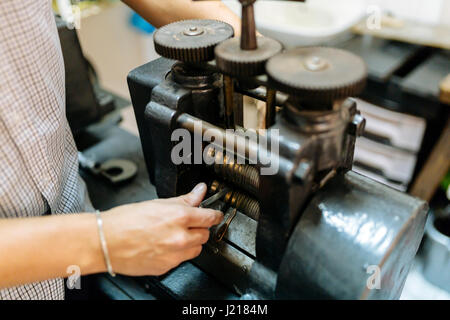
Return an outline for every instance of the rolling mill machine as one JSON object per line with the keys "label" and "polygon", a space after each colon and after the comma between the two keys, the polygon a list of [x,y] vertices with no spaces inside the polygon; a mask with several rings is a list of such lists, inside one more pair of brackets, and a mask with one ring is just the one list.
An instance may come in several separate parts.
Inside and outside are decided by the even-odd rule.
{"label": "rolling mill machine", "polygon": [[[348,52],[328,47],[305,47],[283,51],[282,45],[274,39],[256,35],[253,7],[254,1],[242,1],[242,28],[240,37],[234,37],[234,29],[224,22],[209,20],[188,20],[172,23],[157,30],[154,35],[155,49],[162,57],[130,71],[128,82],[150,180],[155,186],[159,197],[173,197],[189,191],[196,183],[204,181],[209,185],[208,196],[221,195],[208,205],[225,212],[222,224],[212,229],[210,240],[194,263],[242,297],[294,299],[301,298],[362,299],[398,298],[422,237],[427,210],[426,203],[394,190],[351,171],[355,140],[363,131],[365,122],[352,98],[363,90],[366,78],[366,66],[360,58]],[[255,131],[244,129],[243,112],[243,95],[266,102],[265,130]],[[181,163],[174,163],[172,156],[174,148],[181,141],[172,141],[176,129],[183,129],[192,134],[191,151]],[[194,137],[201,139],[208,130],[214,137],[209,144],[200,144],[201,162],[195,161]],[[266,139],[268,144],[255,143],[246,133]],[[374,286],[369,283],[374,279],[380,283]],[[249,161],[252,155],[256,155],[256,161]],[[241,129],[233,133],[226,129]],[[211,161],[203,161],[203,154]]]}

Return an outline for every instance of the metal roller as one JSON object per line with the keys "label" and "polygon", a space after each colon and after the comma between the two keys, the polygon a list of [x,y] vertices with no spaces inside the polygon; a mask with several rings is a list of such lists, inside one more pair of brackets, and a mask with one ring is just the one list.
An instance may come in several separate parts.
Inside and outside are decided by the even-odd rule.
{"label": "metal roller", "polygon": [[[228,205],[235,208],[249,217],[256,221],[259,219],[260,211],[260,206],[258,201],[242,192],[235,190],[231,190],[224,196],[223,201]],[[216,180],[211,183],[210,191],[214,192],[218,192],[217,191],[227,187],[224,183],[220,183],[220,182]]]}
{"label": "metal roller", "polygon": [[239,188],[243,189],[248,192],[255,196],[259,195],[258,194],[259,182],[259,172],[257,168],[250,165],[244,164],[238,164],[234,157],[229,157],[222,152],[213,148],[208,150],[208,156],[215,159],[213,165],[209,165],[214,171],[218,175],[225,180],[231,183]]}

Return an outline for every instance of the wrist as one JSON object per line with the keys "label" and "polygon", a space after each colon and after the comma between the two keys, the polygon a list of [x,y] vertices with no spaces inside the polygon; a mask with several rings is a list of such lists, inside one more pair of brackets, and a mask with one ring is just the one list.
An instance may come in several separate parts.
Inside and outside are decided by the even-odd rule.
{"label": "wrist", "polygon": [[87,240],[85,248],[82,250],[80,262],[80,267],[83,274],[89,274],[106,272],[107,270],[101,245],[101,243],[95,214],[87,213],[82,215],[81,222],[82,230],[85,230],[80,232],[86,232],[86,236],[85,239]]}
{"label": "wrist", "polygon": [[99,210],[97,210],[95,214],[96,216],[97,225],[100,242],[103,255],[105,264],[108,272],[114,278],[116,274],[114,272],[112,267],[109,253],[103,226],[103,221],[102,216]]}

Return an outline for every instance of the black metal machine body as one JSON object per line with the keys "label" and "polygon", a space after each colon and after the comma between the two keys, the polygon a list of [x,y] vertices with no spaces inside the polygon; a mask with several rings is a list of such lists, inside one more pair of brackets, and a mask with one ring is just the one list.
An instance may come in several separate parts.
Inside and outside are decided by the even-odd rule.
{"label": "black metal machine body", "polygon": [[[364,120],[358,112],[355,102],[347,97],[357,94],[364,86],[365,68],[362,62],[345,52],[329,48],[299,48],[282,53],[273,40],[259,40],[252,60],[252,50],[237,46],[229,31],[229,26],[206,20],[193,20],[166,26],[155,33],[155,46],[160,54],[182,62],[160,58],[130,72],[128,82],[148,171],[159,197],[172,197],[187,192],[198,182],[207,181],[211,195],[225,187],[233,189],[213,206],[224,211],[224,223],[211,231],[211,237],[200,256],[193,262],[244,298],[334,298],[353,299],[398,298],[423,234],[427,208],[426,203],[396,191],[350,171],[352,166],[355,139],[364,130]],[[243,94],[266,101],[266,130],[256,131],[243,129],[242,102]],[[184,155],[182,163],[173,161],[173,151],[181,141],[173,137],[178,129],[182,129],[203,140],[208,133],[213,135],[210,144],[187,142],[193,152]],[[371,275],[379,282],[379,286],[370,286]],[[251,138],[255,136],[267,144],[256,143]],[[232,133],[226,129],[242,129]],[[251,162],[252,155],[256,155],[256,162]],[[200,153],[200,163],[194,158]],[[207,61],[216,57],[217,63]],[[226,147],[231,140],[233,148]]]}

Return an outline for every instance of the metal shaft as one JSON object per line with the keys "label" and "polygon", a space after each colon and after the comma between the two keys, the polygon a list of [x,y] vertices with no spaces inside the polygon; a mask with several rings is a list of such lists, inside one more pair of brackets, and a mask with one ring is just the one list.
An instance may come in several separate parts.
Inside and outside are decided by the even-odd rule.
{"label": "metal shaft", "polygon": [[268,88],[267,91],[266,105],[265,124],[265,128],[269,128],[271,126],[275,123],[276,107],[276,91],[272,89]]}
{"label": "metal shaft", "polygon": [[234,103],[233,99],[234,95],[233,81],[231,77],[224,74],[225,101],[226,112],[226,124],[227,128],[234,128],[235,126],[234,116],[233,112],[234,106],[233,108]]}
{"label": "metal shaft", "polygon": [[[257,137],[254,139],[242,135],[227,131],[186,113],[182,113],[177,119],[177,126],[188,130],[203,141],[204,137],[207,136],[212,137],[214,140],[213,144],[217,145],[221,149],[233,153],[237,157],[250,161],[245,163],[257,164],[258,167],[265,167],[273,165],[273,164],[278,165],[280,158],[278,154],[278,149],[274,152],[270,151],[273,146],[271,141],[270,145],[263,146],[260,142],[265,140],[263,139],[272,139],[270,131],[269,129],[264,138],[262,135],[248,135]],[[261,152],[260,148],[265,148],[268,150]],[[265,155],[265,158],[260,158],[261,154]],[[217,141],[223,142],[221,146]]]}
{"label": "metal shaft", "polygon": [[241,41],[240,45],[242,50],[254,50],[257,48],[256,31],[253,2],[254,4],[255,0],[240,0],[242,5],[241,34]]}
{"label": "metal shaft", "polygon": [[[237,92],[248,96],[261,101],[267,102],[267,96],[268,96],[266,87],[267,83],[263,83],[258,87],[254,89],[244,89],[238,86],[237,86],[233,89]],[[288,99],[288,95],[284,94],[280,92],[276,92],[275,99],[275,105],[278,106],[283,106]]]}
{"label": "metal shaft", "polygon": [[[260,213],[260,207],[259,202],[255,199],[244,193],[236,190],[229,191],[224,197],[223,201],[228,205],[235,208],[249,217],[257,221],[258,221]],[[230,187],[216,180],[212,182],[210,189],[213,193],[221,190],[224,188],[228,188]]]}
{"label": "metal shaft", "polygon": [[[203,136],[207,131],[209,135],[216,137],[221,137],[217,139],[223,142],[223,147],[229,146],[233,146],[233,150],[228,150],[241,157],[249,159],[258,155],[258,143],[247,138],[243,136],[228,132],[223,129],[213,125],[207,122],[186,113],[182,113],[177,120],[177,125],[182,128],[186,129],[195,134],[198,134]],[[243,150],[243,154],[238,153],[241,150]],[[197,128],[199,128],[200,132],[197,132]]]}

